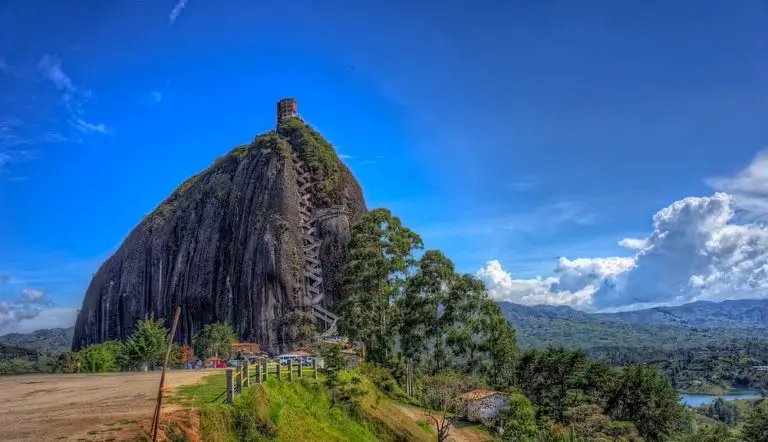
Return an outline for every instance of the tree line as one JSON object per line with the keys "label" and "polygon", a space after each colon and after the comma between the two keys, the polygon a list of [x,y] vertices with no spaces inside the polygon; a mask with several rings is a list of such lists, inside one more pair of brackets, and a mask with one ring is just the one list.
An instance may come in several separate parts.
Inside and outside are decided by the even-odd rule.
{"label": "tree line", "polygon": [[659,369],[643,363],[631,364],[618,368],[588,358],[584,351],[556,348],[519,352],[514,329],[503,317],[496,303],[488,298],[483,283],[473,276],[456,272],[453,263],[440,250],[425,250],[419,235],[402,224],[399,219],[386,209],[376,209],[367,213],[353,226],[347,260],[343,268],[339,331],[362,348],[366,362],[362,369],[381,390],[393,397],[425,407],[437,430],[439,442],[447,438],[453,421],[461,416],[461,395],[474,388],[494,389],[507,394],[507,404],[494,424],[503,430],[503,440],[515,441],[603,440],[607,441],[664,440],[682,440],[686,437],[701,438],[714,427],[692,425],[692,413],[679,404],[677,392]]}
{"label": "tree line", "polygon": [[[169,332],[162,321],[149,317],[139,321],[134,331],[126,341],[108,341],[88,346],[77,352],[63,352],[58,358],[54,366],[54,371],[65,373],[96,373],[122,370],[127,371],[153,368],[163,364],[169,339]],[[169,364],[173,367],[184,367],[197,358],[202,359],[215,356],[227,360],[231,355],[232,349],[231,344],[237,341],[231,325],[223,323],[216,323],[207,325],[193,337],[193,346],[177,343],[173,343]]]}

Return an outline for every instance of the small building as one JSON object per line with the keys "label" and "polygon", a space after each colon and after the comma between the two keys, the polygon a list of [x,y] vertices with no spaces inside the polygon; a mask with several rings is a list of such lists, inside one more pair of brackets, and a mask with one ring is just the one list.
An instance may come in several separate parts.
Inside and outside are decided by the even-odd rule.
{"label": "small building", "polygon": [[475,422],[480,422],[488,426],[493,426],[499,415],[500,410],[505,407],[508,401],[508,396],[506,393],[497,391],[480,389],[476,389],[462,395],[461,397],[464,410],[468,420]]}
{"label": "small building", "polygon": [[258,355],[262,353],[260,347],[259,343],[234,343],[230,345],[232,349],[235,354],[239,353],[243,355]]}

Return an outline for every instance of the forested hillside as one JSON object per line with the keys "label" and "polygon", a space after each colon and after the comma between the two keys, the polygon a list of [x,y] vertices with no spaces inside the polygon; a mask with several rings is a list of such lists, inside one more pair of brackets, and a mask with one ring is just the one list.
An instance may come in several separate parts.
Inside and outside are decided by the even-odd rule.
{"label": "forested hillside", "polygon": [[[562,306],[526,306],[504,302],[498,303],[506,319],[513,323],[518,333],[518,339],[522,347],[545,348],[549,345],[573,348],[584,348],[618,346],[623,347],[646,347],[652,345],[667,349],[698,347],[726,339],[747,338],[768,339],[768,324],[763,316],[768,300],[742,300],[717,303],[701,302],[675,307],[658,308],[628,312],[605,314],[590,314]],[[741,322],[737,319],[743,314],[745,320]]]}

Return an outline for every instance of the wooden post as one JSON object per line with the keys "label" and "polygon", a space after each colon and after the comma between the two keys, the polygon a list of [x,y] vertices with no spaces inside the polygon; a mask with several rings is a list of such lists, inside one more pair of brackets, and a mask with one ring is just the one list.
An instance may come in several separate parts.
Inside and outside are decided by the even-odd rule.
{"label": "wooden post", "polygon": [[225,368],[226,378],[226,399],[227,403],[232,404],[234,399],[234,391],[233,372],[233,368]]}
{"label": "wooden post", "polygon": [[250,373],[249,360],[246,358],[243,363],[244,364],[243,368],[245,379],[244,378],[245,388],[250,387]]}
{"label": "wooden post", "polygon": [[282,372],[281,365],[281,361],[278,359],[276,363],[276,371],[277,379],[278,381],[282,379]]}
{"label": "wooden post", "polygon": [[313,361],[312,367],[313,369],[313,379],[317,379],[318,377],[317,361],[316,357]]}
{"label": "wooden post", "polygon": [[260,364],[264,365],[263,366],[263,371],[264,381],[266,382],[268,379],[268,370],[267,359],[265,358],[260,361]]}
{"label": "wooden post", "polygon": [[160,381],[152,425],[152,441],[156,442],[162,405],[164,382],[173,342],[179,319],[180,318],[181,308],[177,306],[172,327],[169,338]]}
{"label": "wooden post", "polygon": [[298,366],[299,364],[298,371],[298,377],[301,378],[303,377],[303,360],[300,360]]}
{"label": "wooden post", "polygon": [[262,365],[260,361],[257,361],[255,368],[256,372],[255,371],[256,377],[256,383],[258,384],[262,384],[262,374],[261,369]]}
{"label": "wooden post", "polygon": [[237,367],[235,370],[235,390],[236,394],[242,394],[242,367]]}
{"label": "wooden post", "polygon": [[289,381],[293,381],[294,376],[293,369],[293,360],[291,359],[289,359],[289,365],[288,363],[289,373]]}

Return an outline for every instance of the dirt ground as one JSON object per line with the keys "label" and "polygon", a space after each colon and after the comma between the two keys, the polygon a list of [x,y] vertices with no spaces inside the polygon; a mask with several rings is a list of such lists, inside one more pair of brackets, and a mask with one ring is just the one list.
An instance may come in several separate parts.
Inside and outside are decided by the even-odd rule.
{"label": "dirt ground", "polygon": [[[494,440],[483,432],[471,425],[465,422],[458,422],[450,429],[449,433],[448,440],[454,442],[491,442]],[[429,423],[434,429],[435,427],[432,422],[427,416],[423,409],[407,406],[400,406],[400,409],[414,420],[422,420]]]}
{"label": "dirt ground", "polygon": [[[138,373],[80,374],[47,374],[0,377],[0,441],[69,441],[86,440],[93,441],[120,440],[137,433],[139,426],[146,426],[151,420],[160,379],[160,372]],[[194,383],[217,371],[213,370],[199,371],[169,371],[166,377],[166,386],[171,387]],[[173,413],[174,406],[164,404],[163,413]]]}

